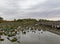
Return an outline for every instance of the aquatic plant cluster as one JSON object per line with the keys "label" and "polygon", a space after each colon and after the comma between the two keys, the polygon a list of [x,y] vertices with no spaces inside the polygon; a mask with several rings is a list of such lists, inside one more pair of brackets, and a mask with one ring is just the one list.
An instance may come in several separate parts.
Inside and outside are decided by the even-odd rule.
{"label": "aquatic plant cluster", "polygon": [[[18,36],[21,31],[23,33],[21,34],[26,34],[26,29],[28,33],[30,29],[31,30],[33,30],[31,31],[35,33],[35,29],[36,31],[38,28],[39,31],[42,30],[38,27],[23,27],[19,26],[15,29],[11,29],[7,30],[0,29],[0,41],[4,41],[4,37],[3,39],[2,36],[6,36],[8,37],[6,38],[12,42],[17,42],[15,41],[19,42],[17,39],[17,34]],[[8,28],[7,27],[7,29],[8,29]]]}

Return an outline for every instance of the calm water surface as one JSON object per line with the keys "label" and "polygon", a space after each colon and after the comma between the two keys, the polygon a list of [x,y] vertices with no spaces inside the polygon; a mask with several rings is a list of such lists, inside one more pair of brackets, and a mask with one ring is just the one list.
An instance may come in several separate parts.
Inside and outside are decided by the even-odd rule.
{"label": "calm water surface", "polygon": [[16,36],[14,36],[18,39],[17,40],[16,42],[12,42],[7,39],[7,36],[4,36],[3,34],[2,38],[4,38],[4,41],[0,41],[0,44],[60,44],[60,35],[55,34],[50,32],[41,30],[42,31],[34,30],[25,30],[25,33],[21,32],[23,31],[18,32]]}

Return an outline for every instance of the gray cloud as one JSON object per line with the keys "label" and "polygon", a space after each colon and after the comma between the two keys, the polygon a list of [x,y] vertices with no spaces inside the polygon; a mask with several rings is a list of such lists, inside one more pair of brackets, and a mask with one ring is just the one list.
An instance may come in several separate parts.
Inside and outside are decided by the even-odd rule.
{"label": "gray cloud", "polygon": [[[1,16],[8,20],[11,20],[15,18],[37,18],[35,19],[42,18],[40,19],[44,18],[47,19],[48,18],[49,19],[56,20],[60,20],[59,18],[60,16],[60,7],[59,3],[60,5],[60,0],[42,0],[44,1],[38,0],[0,0],[0,16]],[[57,18],[58,19],[56,19],[56,18]]]}

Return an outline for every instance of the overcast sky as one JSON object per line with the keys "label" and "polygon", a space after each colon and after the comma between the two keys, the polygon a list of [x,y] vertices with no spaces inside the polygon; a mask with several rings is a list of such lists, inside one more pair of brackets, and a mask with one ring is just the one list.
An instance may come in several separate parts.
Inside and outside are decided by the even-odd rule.
{"label": "overcast sky", "polygon": [[0,16],[7,20],[10,20],[22,18],[32,18],[41,19],[39,18],[44,19],[56,20],[60,20],[60,0],[0,0]]}

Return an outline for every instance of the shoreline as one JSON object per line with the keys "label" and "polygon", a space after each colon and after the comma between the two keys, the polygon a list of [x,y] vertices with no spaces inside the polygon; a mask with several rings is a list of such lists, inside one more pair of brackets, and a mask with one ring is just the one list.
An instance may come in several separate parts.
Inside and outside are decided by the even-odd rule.
{"label": "shoreline", "polygon": [[60,32],[53,30],[47,30],[50,32],[60,35]]}

